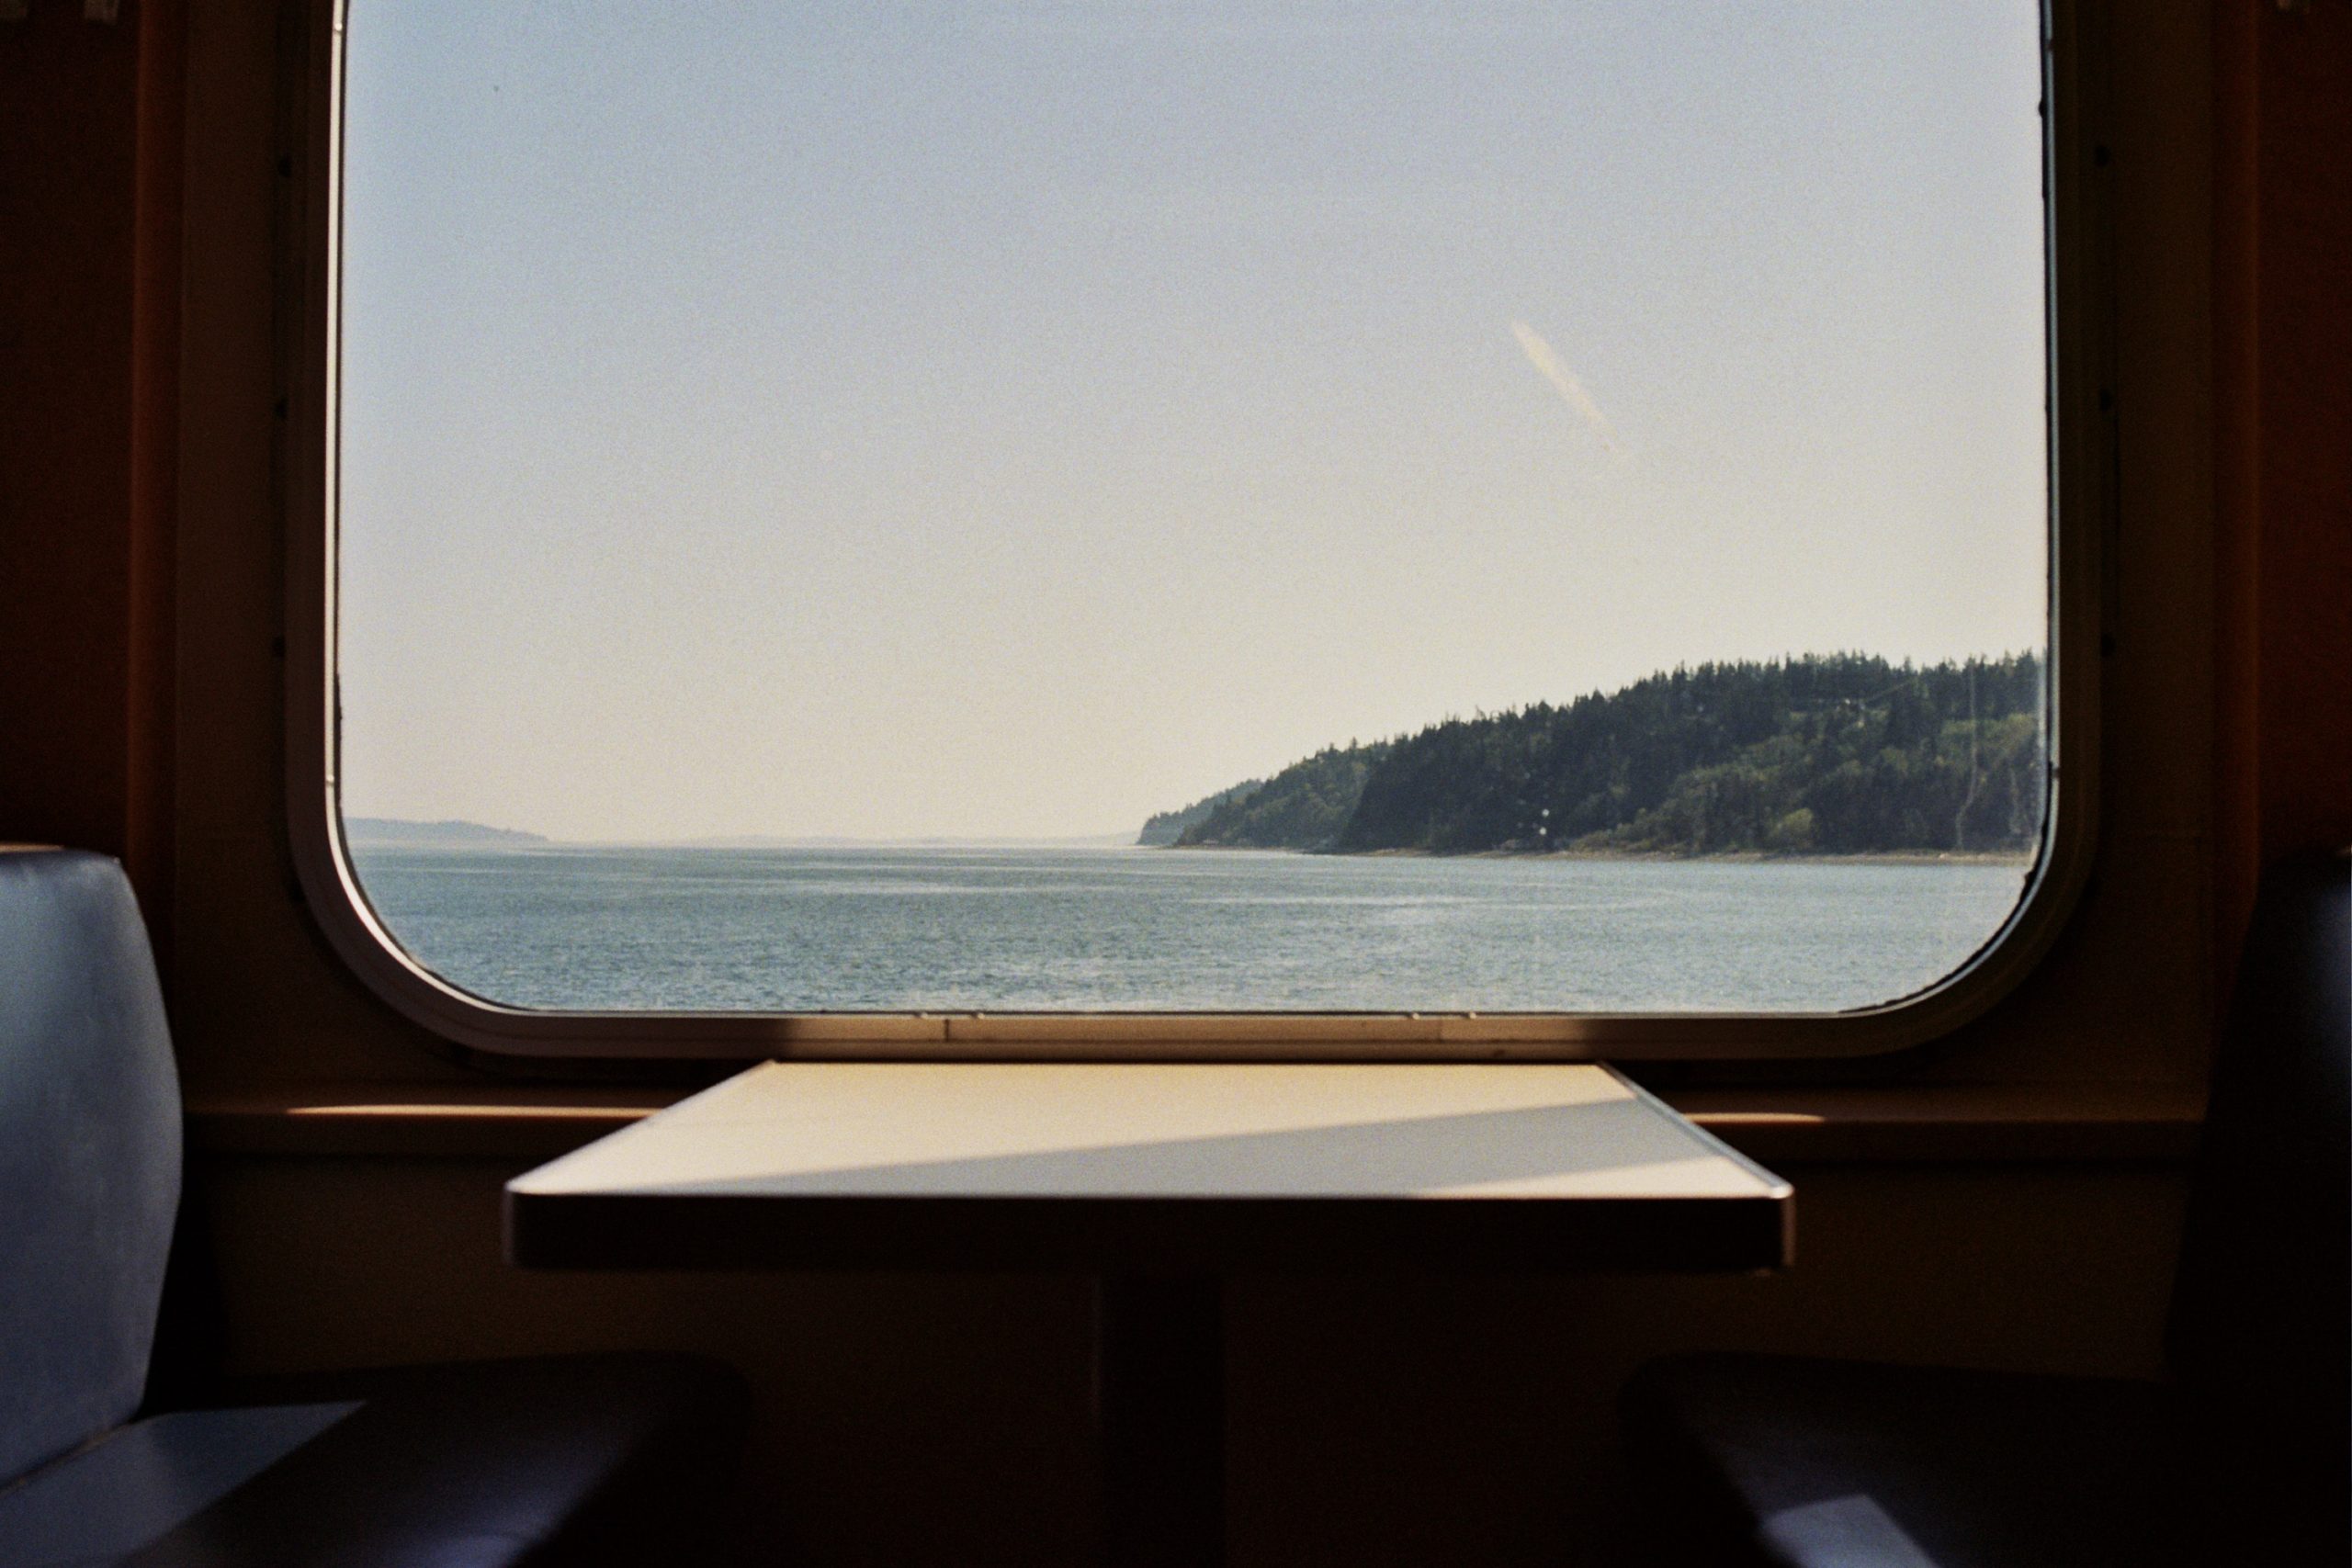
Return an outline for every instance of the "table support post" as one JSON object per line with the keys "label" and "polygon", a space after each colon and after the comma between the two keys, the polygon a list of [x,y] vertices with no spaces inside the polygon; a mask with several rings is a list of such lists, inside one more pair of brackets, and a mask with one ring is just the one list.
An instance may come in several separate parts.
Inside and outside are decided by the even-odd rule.
{"label": "table support post", "polygon": [[1224,1556],[1224,1377],[1222,1291],[1216,1277],[1105,1275],[1098,1280],[1095,1321],[1095,1398],[1102,1436],[1103,1556],[1108,1568],[1217,1568]]}

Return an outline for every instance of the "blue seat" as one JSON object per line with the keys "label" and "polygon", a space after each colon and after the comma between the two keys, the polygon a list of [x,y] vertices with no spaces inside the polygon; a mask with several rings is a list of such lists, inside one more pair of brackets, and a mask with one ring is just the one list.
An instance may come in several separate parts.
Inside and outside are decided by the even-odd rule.
{"label": "blue seat", "polygon": [[181,1186],[181,1115],[175,1064],[151,954],[131,891],[114,861],[84,852],[0,850],[0,1563],[8,1568],[265,1566],[268,1568],[488,1568],[687,1561],[718,1517],[745,1421],[747,1393],[729,1370],[697,1359],[647,1355],[554,1358],[354,1373],[314,1379],[270,1402],[141,1413]]}
{"label": "blue seat", "polygon": [[1678,1357],[1643,1369],[1623,1401],[1628,1447],[1693,1561],[1794,1568],[2131,1568],[2196,1563],[2340,1568],[2352,1558],[2352,881],[2344,854],[2312,854],[2267,874],[2246,941],[2216,1071],[2168,1327],[2169,1380],[2160,1382],[2068,1379],[1749,1355]]}

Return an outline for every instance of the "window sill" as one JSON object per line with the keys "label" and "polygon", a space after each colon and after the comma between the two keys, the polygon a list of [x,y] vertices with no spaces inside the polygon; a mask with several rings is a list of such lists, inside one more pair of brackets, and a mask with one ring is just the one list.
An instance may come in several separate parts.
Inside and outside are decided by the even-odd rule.
{"label": "window sill", "polygon": [[[1677,1090],[1662,1098],[1749,1157],[1776,1165],[1966,1162],[2180,1161],[2194,1154],[2202,1118],[2202,1090],[2193,1086],[2073,1084],[2046,1085],[1792,1088]],[[205,1155],[541,1160],[554,1157],[662,1109],[685,1092],[664,1089],[618,1089],[539,1086],[450,1089],[371,1084],[191,1091],[187,1111],[191,1150]]]}

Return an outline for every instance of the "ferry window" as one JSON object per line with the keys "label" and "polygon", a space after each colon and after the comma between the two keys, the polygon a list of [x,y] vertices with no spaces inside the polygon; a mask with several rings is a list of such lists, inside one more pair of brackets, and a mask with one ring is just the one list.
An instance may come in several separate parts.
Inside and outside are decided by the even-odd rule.
{"label": "ferry window", "polygon": [[1826,1013],[1876,1008],[1942,985],[2012,919],[2050,833],[2050,500],[2041,17],[2037,6],[1796,0],[1659,8],[1457,0],[743,6],[359,0],[348,7],[340,88],[334,657],[341,845],[372,921],[437,987],[519,1013]]}

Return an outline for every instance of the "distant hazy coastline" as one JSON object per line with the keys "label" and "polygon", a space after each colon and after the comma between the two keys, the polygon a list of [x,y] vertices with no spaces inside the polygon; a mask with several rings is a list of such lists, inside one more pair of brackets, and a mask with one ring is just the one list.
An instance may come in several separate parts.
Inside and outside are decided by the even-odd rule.
{"label": "distant hazy coastline", "polygon": [[342,819],[345,843],[352,848],[514,849],[546,846],[551,841],[540,834],[455,819],[428,821],[348,816]]}

